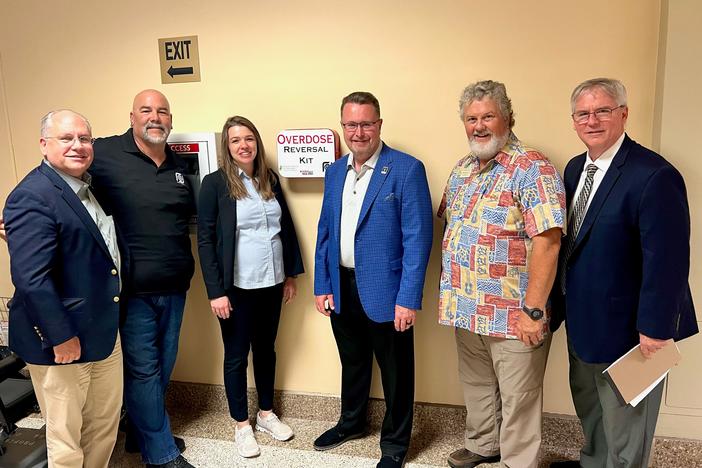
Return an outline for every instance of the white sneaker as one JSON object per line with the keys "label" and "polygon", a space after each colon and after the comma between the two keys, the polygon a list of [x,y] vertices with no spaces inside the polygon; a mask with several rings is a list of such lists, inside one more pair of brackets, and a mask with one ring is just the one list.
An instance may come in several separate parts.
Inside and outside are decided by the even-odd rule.
{"label": "white sneaker", "polygon": [[293,437],[293,431],[288,425],[280,421],[278,417],[272,412],[266,417],[262,417],[260,412],[258,412],[256,420],[256,430],[258,430],[270,434],[275,439],[281,441],[287,441]]}
{"label": "white sneaker", "polygon": [[260,449],[255,439],[252,427],[248,425],[240,429],[239,427],[235,427],[235,441],[238,454],[246,459],[260,455]]}

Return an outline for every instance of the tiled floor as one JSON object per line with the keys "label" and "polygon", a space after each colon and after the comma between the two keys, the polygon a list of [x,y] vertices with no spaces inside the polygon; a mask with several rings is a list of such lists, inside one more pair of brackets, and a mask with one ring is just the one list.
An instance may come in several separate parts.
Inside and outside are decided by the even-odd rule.
{"label": "tiled floor", "polygon": [[[338,415],[338,399],[326,396],[292,395],[277,395],[275,405],[279,414],[295,430],[295,437],[287,442],[276,441],[266,434],[257,432],[256,437],[261,447],[261,455],[254,459],[243,460],[236,453],[233,441],[233,426],[221,387],[174,383],[169,391],[169,412],[174,433],[184,437],[188,448],[183,455],[194,465],[201,468],[235,467],[308,468],[315,467],[374,468],[380,454],[378,443],[380,421],[383,410],[383,402],[373,401],[369,412],[370,428],[368,435],[326,452],[315,452],[312,447],[313,440],[325,430],[333,425]],[[425,468],[446,465],[446,456],[462,444],[464,410],[454,407],[431,405],[416,405],[412,444],[406,466],[410,468]],[[547,467],[551,460],[576,459],[582,439],[578,421],[571,418],[547,416],[544,421],[541,467]],[[651,466],[657,468],[685,468],[702,467],[702,442],[685,440],[656,438]],[[134,468],[142,466],[139,455],[125,454],[123,448],[123,435],[121,432],[109,467],[116,468]],[[23,425],[37,426],[41,424],[41,419],[28,418]],[[250,394],[250,407],[255,408],[254,402]],[[482,468],[497,466],[485,464]]]}

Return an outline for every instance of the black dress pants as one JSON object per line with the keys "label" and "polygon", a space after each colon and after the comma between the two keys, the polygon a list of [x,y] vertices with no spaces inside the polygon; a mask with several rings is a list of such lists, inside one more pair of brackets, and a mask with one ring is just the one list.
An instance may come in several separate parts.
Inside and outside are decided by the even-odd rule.
{"label": "black dress pants", "polygon": [[248,420],[247,370],[249,350],[253,353],[254,378],[257,391],[259,408],[264,411],[272,410],[276,360],[275,345],[282,303],[283,283],[271,287],[247,290],[234,287],[229,291],[228,296],[233,309],[228,319],[219,319],[224,348],[224,385],[231,417],[237,421],[242,422]]}
{"label": "black dress pants", "polygon": [[331,313],[331,323],[342,365],[341,416],[338,424],[339,430],[348,434],[362,431],[366,427],[367,411],[372,373],[372,361],[374,353],[380,369],[386,405],[386,411],[381,430],[380,446],[383,455],[405,455],[409,447],[413,416],[414,392],[414,348],[412,328],[404,332],[395,331],[393,322],[378,323],[369,319],[361,304],[353,270],[341,268],[341,314]]}

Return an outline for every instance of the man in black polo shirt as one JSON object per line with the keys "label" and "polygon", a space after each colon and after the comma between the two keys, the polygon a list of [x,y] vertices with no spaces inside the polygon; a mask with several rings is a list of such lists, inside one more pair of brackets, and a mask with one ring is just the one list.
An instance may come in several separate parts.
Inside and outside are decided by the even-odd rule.
{"label": "man in black polo shirt", "polygon": [[97,139],[94,144],[95,158],[90,170],[96,196],[103,207],[112,216],[127,241],[132,257],[132,278],[125,286],[126,314],[120,328],[125,367],[124,394],[129,420],[146,466],[191,467],[182,456],[172,435],[164,401],[165,391],[175,363],[186,294],[194,269],[187,221],[194,212],[194,199],[192,189],[187,180],[185,163],[172,152],[165,142],[172,128],[172,117],[168,101],[162,93],[154,90],[144,90],[135,97],[130,117],[131,127],[125,134]]}

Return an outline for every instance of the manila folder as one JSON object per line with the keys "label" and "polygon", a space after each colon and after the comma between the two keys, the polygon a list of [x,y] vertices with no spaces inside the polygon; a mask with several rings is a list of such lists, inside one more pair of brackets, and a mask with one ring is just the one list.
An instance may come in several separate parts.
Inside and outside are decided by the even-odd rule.
{"label": "manila folder", "polygon": [[671,340],[667,345],[655,352],[649,360],[645,358],[637,345],[611,365],[603,372],[610,382],[623,403],[628,404],[663,376],[680,361],[681,355],[676,344]]}

